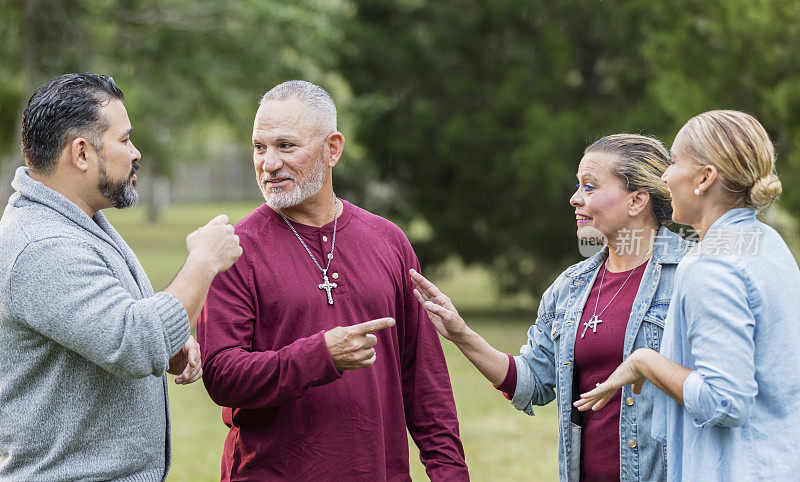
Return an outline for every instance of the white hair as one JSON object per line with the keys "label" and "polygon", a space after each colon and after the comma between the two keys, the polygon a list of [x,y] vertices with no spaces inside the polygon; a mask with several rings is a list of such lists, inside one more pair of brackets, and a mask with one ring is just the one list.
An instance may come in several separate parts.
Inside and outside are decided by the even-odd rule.
{"label": "white hair", "polygon": [[296,98],[304,102],[308,108],[309,114],[315,117],[320,131],[328,133],[337,131],[337,110],[333,100],[329,93],[319,86],[309,82],[301,80],[290,80],[282,83],[274,87],[264,94],[259,103],[260,106],[269,101],[281,101],[293,98]]}

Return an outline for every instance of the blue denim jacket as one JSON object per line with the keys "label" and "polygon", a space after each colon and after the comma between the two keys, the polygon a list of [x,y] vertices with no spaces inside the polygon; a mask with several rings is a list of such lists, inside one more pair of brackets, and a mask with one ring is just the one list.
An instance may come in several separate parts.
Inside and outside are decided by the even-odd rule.
{"label": "blue denim jacket", "polygon": [[800,296],[800,271],[792,254],[778,233],[756,219],[754,210],[744,208],[729,210],[711,226],[704,238],[679,264],[661,354],[693,370],[683,385],[684,407],[662,393],[655,399],[653,435],[668,442],[668,480],[745,481],[780,481],[800,479]]}
{"label": "blue denim jacket", "polygon": [[[600,253],[569,268],[557,278],[542,296],[536,322],[528,331],[528,343],[521,348],[521,355],[515,357],[517,372],[517,386],[511,402],[517,408],[533,416],[532,405],[545,405],[557,397],[559,434],[559,475],[561,481],[578,481],[580,466],[580,427],[572,422],[574,343],[583,309],[600,268],[608,253],[606,246]],[[647,347],[658,350],[673,288],[673,281],[677,265],[691,245],[663,226],[659,230],[651,258],[647,265],[634,302],[625,335],[623,356],[627,358],[636,348]],[[641,394],[633,394],[630,384],[623,388],[620,412],[620,481],[653,481],[664,480],[666,470],[665,445],[651,438],[652,401],[656,388],[646,381]]]}

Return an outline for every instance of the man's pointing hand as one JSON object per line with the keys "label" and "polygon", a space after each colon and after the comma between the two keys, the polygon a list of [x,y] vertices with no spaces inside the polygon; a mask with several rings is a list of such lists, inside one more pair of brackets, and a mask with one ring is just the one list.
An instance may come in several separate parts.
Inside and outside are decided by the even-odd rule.
{"label": "man's pointing hand", "polygon": [[350,326],[340,326],[325,332],[325,341],[327,345],[335,366],[339,370],[352,370],[371,366],[376,361],[376,353],[374,347],[377,343],[377,337],[371,333],[393,326],[396,321],[392,318],[388,317],[373,320]]}

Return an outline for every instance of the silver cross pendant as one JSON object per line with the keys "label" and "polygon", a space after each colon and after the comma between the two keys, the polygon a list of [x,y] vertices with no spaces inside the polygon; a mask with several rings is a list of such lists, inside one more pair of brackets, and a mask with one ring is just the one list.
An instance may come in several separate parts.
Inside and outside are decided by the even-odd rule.
{"label": "silver cross pendant", "polygon": [[331,283],[328,278],[327,274],[327,270],[323,270],[323,283],[318,285],[318,289],[326,291],[329,305],[332,305],[334,302],[332,297],[331,290],[336,288],[338,286],[337,283]]}
{"label": "silver cross pendant", "polygon": [[586,333],[587,329],[591,327],[593,333],[596,333],[597,325],[601,323],[603,322],[601,321],[597,315],[595,315],[586,322],[583,323],[585,327],[581,335],[581,338],[585,338],[584,337]]}

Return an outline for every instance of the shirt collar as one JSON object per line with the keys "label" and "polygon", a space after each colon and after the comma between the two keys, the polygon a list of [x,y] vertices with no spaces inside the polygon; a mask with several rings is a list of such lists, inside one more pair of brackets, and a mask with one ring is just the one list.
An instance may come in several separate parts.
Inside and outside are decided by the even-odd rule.
{"label": "shirt collar", "polygon": [[[309,226],[289,220],[289,221],[298,233],[313,235],[321,232],[333,233],[334,224],[333,220],[321,227]],[[353,207],[350,203],[343,199],[339,198],[342,204],[342,212],[340,213],[336,223],[337,232],[341,231],[349,222],[353,215]],[[286,230],[290,230],[290,228],[283,219],[281,215],[266,204],[263,204],[256,210],[262,215],[276,223]]]}
{"label": "shirt collar", "polygon": [[11,185],[20,195],[33,202],[46,206],[77,225],[108,243],[125,256],[118,243],[121,239],[101,211],[97,211],[91,218],[71,200],[59,192],[48,187],[42,183],[31,178],[29,174],[29,168],[21,165],[16,171]]}
{"label": "shirt collar", "polygon": [[[655,243],[651,257],[655,263],[664,264],[677,264],[684,256],[691,244],[664,226],[661,226],[658,231]],[[565,275],[569,277],[577,277],[594,271],[605,260],[608,255],[608,246],[604,246],[601,251],[584,261],[572,266],[565,271]]]}
{"label": "shirt collar", "polygon": [[756,216],[756,211],[751,208],[743,207],[745,208],[735,208],[728,211],[718,218],[709,228],[706,233],[706,236],[713,231],[718,230],[726,226],[731,226],[742,222],[755,220]]}

